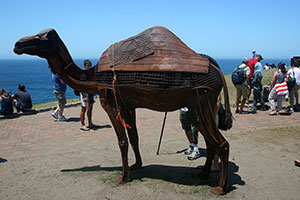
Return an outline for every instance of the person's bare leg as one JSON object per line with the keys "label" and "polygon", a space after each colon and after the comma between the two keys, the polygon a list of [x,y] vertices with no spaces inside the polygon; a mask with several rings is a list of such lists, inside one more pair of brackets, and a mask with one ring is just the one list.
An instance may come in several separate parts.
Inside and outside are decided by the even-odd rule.
{"label": "person's bare leg", "polygon": [[81,106],[80,116],[81,126],[83,128],[85,128],[85,123],[84,120],[85,122],[85,117],[86,107]]}
{"label": "person's bare leg", "polygon": [[87,112],[88,122],[88,126],[90,127],[94,125],[92,122],[92,117],[93,103],[89,105]]}
{"label": "person's bare leg", "polygon": [[243,98],[242,103],[241,101],[240,111],[244,111],[243,110],[246,100],[246,98]]}
{"label": "person's bare leg", "polygon": [[64,106],[63,106],[60,104],[59,103],[58,110],[58,115],[59,117],[63,116]]}
{"label": "person's bare leg", "polygon": [[194,142],[194,137],[192,131],[193,130],[187,130],[189,131],[185,131],[186,136],[189,142],[190,143],[194,143],[195,141]]}
{"label": "person's bare leg", "polygon": [[236,99],[236,113],[238,113],[239,109],[239,107],[240,99]]}
{"label": "person's bare leg", "polygon": [[218,171],[219,169],[219,156],[216,154],[215,153],[214,159],[212,161],[211,171]]}

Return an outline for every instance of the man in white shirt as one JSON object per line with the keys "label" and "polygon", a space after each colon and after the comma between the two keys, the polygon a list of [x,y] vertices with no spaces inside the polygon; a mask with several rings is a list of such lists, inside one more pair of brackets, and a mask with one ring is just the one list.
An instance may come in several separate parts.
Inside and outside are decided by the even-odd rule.
{"label": "man in white shirt", "polygon": [[[241,84],[239,84],[235,85],[236,89],[236,109],[235,113],[239,113],[241,114],[245,113],[244,109],[243,111],[244,105],[248,96],[248,94],[250,87],[250,81],[249,77],[250,73],[250,68],[247,66],[248,60],[247,58],[243,58],[242,60],[242,64],[237,67],[237,69],[244,69],[244,73],[245,81]],[[240,108],[239,107],[239,103],[241,103]],[[241,97],[243,97],[242,101],[241,102]]]}
{"label": "man in white shirt", "polygon": [[287,75],[287,79],[288,81],[290,77],[295,78],[296,80],[295,86],[291,88],[290,93],[290,107],[289,111],[293,112],[294,98],[296,98],[296,105],[298,105],[299,104],[298,99],[298,91],[300,88],[300,73],[299,64],[297,65],[293,65],[291,69],[288,70]]}

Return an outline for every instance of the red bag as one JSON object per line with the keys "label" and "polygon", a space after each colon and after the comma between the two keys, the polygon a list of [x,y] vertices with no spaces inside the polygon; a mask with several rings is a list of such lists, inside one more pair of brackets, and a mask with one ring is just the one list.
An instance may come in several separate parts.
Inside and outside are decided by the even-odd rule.
{"label": "red bag", "polygon": [[276,83],[275,86],[275,90],[278,96],[284,96],[289,93],[288,90],[288,88],[286,80],[285,79],[283,83]]}

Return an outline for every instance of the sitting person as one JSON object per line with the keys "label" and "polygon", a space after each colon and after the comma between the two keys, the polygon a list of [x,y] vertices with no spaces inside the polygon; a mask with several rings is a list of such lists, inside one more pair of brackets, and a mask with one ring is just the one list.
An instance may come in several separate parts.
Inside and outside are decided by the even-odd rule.
{"label": "sitting person", "polygon": [[19,92],[15,93],[17,94],[12,95],[13,100],[14,98],[14,103],[16,108],[18,112],[22,111],[23,112],[30,111],[32,108],[32,103],[30,95],[25,89],[25,86],[23,84],[19,84],[18,86]]}
{"label": "sitting person", "polygon": [[13,101],[8,92],[7,93],[4,89],[0,89],[0,105],[1,103],[0,115],[5,115],[3,116],[11,115],[13,112]]}

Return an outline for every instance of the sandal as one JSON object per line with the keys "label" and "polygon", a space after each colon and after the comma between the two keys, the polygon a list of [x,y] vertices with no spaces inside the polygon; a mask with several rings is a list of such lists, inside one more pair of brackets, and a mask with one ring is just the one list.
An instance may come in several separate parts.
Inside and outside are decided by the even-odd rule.
{"label": "sandal", "polygon": [[243,110],[241,110],[240,109],[239,114],[248,114],[248,112]]}
{"label": "sandal", "polygon": [[274,111],[270,111],[272,112],[268,114],[270,115],[277,115],[277,111],[276,110],[272,110]]}
{"label": "sandal", "polygon": [[92,129],[96,127],[96,125],[92,124],[88,126],[87,127],[91,129]]}
{"label": "sandal", "polygon": [[89,131],[89,128],[86,127],[84,126],[80,128],[80,130],[85,131]]}
{"label": "sandal", "polygon": [[294,162],[296,166],[300,167],[300,160],[295,160]]}

